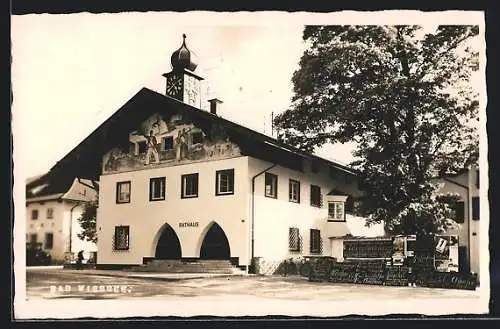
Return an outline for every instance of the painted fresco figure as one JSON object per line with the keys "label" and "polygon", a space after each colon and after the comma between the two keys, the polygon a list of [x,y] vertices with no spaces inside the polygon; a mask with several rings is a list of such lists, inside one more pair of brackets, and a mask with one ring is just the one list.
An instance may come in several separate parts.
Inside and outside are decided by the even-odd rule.
{"label": "painted fresco figure", "polygon": [[186,131],[184,128],[183,130],[178,132],[178,136],[176,138],[176,161],[180,161],[184,158],[185,158],[187,151],[187,146],[186,139],[185,134],[186,136]]}
{"label": "painted fresco figure", "polygon": [[159,161],[158,145],[156,137],[153,134],[153,130],[150,130],[150,132],[149,136],[143,136],[146,138],[147,142],[147,149],[146,156],[145,165],[149,165],[151,155],[153,155],[157,164],[161,161]]}

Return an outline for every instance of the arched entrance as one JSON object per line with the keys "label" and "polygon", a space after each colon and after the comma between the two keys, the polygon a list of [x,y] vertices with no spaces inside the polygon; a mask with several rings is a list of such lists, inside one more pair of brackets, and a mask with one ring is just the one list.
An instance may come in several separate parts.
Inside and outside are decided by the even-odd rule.
{"label": "arched entrance", "polygon": [[175,232],[170,225],[166,224],[158,240],[155,252],[155,259],[181,259],[181,248],[179,240]]}
{"label": "arched entrance", "polygon": [[230,249],[228,240],[223,230],[217,223],[213,223],[213,224],[207,232],[201,246],[200,253],[200,259],[223,260],[230,259]]}

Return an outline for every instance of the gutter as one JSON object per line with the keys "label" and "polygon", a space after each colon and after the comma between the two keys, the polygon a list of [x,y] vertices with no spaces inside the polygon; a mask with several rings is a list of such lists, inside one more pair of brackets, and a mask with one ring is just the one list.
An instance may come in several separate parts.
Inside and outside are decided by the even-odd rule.
{"label": "gutter", "polygon": [[[259,176],[271,169],[277,166],[277,164],[274,164],[253,176],[251,180],[252,182],[251,206],[251,261],[253,261],[254,257],[254,215],[255,194],[255,179]],[[247,273],[248,271],[248,265],[247,267]]]}
{"label": "gutter", "polygon": [[[90,188],[97,191],[97,190],[96,186],[93,186],[89,185],[82,181],[81,180],[80,178],[77,178],[78,183],[80,183],[82,185]],[[95,184],[94,181],[95,180],[91,180],[93,184]]]}

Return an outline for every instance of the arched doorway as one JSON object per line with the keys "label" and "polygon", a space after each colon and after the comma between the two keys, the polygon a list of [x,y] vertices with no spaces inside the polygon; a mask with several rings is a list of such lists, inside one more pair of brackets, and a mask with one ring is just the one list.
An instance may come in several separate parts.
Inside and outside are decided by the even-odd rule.
{"label": "arched doorway", "polygon": [[158,240],[155,252],[155,259],[181,259],[181,248],[179,240],[175,232],[170,225],[166,224]]}
{"label": "arched doorway", "polygon": [[200,255],[200,259],[206,259],[217,260],[230,259],[230,249],[228,240],[223,230],[217,223],[213,223],[213,224],[207,232],[201,246]]}

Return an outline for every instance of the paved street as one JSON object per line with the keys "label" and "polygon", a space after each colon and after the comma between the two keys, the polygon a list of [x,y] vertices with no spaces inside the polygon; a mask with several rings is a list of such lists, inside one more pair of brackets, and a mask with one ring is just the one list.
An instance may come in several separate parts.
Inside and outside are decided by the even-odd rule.
{"label": "paved street", "polygon": [[145,275],[131,272],[84,270],[80,271],[63,269],[40,269],[32,270],[28,269],[26,278],[27,282],[27,300],[44,299],[152,299],[171,299],[216,297],[245,296],[252,298],[292,300],[345,301],[376,299],[380,301],[388,300],[442,299],[443,301],[460,300],[462,304],[467,303],[473,303],[479,299],[479,288],[475,291],[461,290],[399,287],[387,287],[383,286],[319,283],[308,282],[306,278],[291,276],[286,278],[274,276],[220,276],[200,278],[193,274],[184,278],[178,275],[160,275],[151,273],[150,277],[132,277],[136,275]]}

